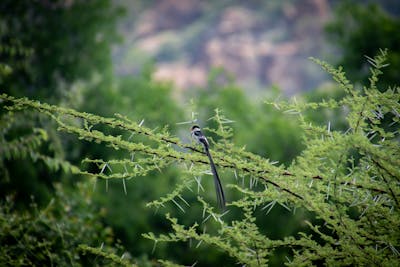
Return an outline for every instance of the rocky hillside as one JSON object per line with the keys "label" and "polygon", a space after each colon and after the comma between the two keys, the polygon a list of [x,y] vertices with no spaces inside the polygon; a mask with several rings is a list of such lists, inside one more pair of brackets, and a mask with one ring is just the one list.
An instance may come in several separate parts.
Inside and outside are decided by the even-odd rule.
{"label": "rocky hillside", "polygon": [[125,42],[114,49],[114,60],[118,75],[134,75],[148,60],[155,59],[155,78],[173,81],[178,91],[194,87],[204,86],[207,82],[208,73],[212,68],[222,67],[236,77],[238,83],[249,89],[261,89],[276,84],[288,95],[315,87],[322,79],[320,69],[307,59],[311,56],[324,58],[332,57],[323,40],[323,25],[329,18],[331,12],[328,0],[274,1],[238,1],[159,0],[161,1],[121,1],[127,9],[127,15],[120,27]]}

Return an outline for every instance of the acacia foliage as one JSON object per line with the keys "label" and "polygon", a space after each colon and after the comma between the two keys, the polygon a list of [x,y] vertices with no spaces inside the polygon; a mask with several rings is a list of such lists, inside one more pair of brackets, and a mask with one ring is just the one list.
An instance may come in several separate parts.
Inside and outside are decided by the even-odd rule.
{"label": "acacia foliage", "polygon": [[[394,266],[399,262],[400,218],[399,208],[400,188],[400,170],[399,139],[400,99],[399,88],[379,88],[378,78],[386,64],[386,50],[379,55],[368,60],[371,65],[369,83],[359,90],[352,85],[341,68],[336,69],[327,63],[315,59],[333,78],[346,95],[340,100],[331,100],[314,103],[304,103],[297,101],[289,103],[273,103],[276,108],[296,117],[305,133],[303,137],[305,149],[288,167],[276,165],[265,158],[253,154],[228,142],[233,132],[227,125],[228,120],[218,113],[213,117],[218,128],[210,129],[220,140],[213,143],[212,153],[216,164],[221,171],[239,178],[228,187],[241,193],[242,198],[228,202],[228,211],[222,214],[200,196],[198,200],[203,210],[203,217],[190,222],[181,223],[171,215],[166,215],[173,232],[157,234],[151,232],[143,236],[154,241],[154,250],[160,242],[187,242],[194,247],[206,245],[217,247],[242,265],[257,266],[268,264],[270,257],[281,248],[291,249],[285,264],[293,266],[325,264],[330,265],[375,265]],[[128,157],[109,160],[85,158],[84,162],[97,163],[100,172],[78,171],[94,179],[128,179],[140,176],[146,176],[149,172],[173,165],[181,168],[180,181],[171,193],[148,204],[158,209],[171,202],[184,212],[191,204],[182,197],[182,192],[196,187],[201,188],[200,178],[208,172],[208,162],[206,156],[198,146],[184,143],[178,138],[169,134],[166,128],[157,132],[117,114],[112,119],[25,99],[20,99],[5,95],[0,96],[8,104],[4,107],[14,112],[32,108],[53,118],[61,130],[74,134],[88,141],[102,143],[115,149],[125,151]],[[280,205],[293,212],[304,210],[313,215],[315,220],[305,220],[308,230],[280,239],[274,239],[260,229],[255,213],[260,210],[266,211],[266,215],[276,205]],[[324,109],[343,109],[346,114],[346,131],[333,129],[328,121],[326,125],[312,125],[304,114],[310,110],[318,111]],[[229,208],[242,210],[242,218],[228,218]],[[122,134],[114,135],[98,130],[100,126],[119,130]],[[140,141],[131,141],[132,134],[141,136]],[[160,262],[169,266],[169,260]]]}

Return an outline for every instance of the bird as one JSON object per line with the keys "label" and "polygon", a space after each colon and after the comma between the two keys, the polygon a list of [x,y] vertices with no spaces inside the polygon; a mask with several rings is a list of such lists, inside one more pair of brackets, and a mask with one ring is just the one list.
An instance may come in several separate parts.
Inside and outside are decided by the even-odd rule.
{"label": "bird", "polygon": [[208,157],[212,173],[214,178],[214,182],[215,186],[217,199],[219,207],[223,210],[225,209],[225,203],[226,205],[225,197],[222,185],[217,171],[213,160],[209,150],[209,143],[207,139],[203,134],[199,126],[194,124],[191,128],[191,135],[198,143],[202,144],[202,145],[207,156]]}

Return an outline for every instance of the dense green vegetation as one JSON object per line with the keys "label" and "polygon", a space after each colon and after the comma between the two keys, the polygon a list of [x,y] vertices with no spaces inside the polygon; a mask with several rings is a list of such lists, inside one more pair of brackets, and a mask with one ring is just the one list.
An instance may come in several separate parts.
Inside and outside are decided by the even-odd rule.
{"label": "dense green vegetation", "polygon": [[[349,74],[349,81],[341,68],[316,60],[337,81],[291,100],[279,100],[279,89],[273,88],[257,102],[248,98],[240,87],[221,70],[212,71],[207,87],[184,95],[185,103],[180,103],[174,98],[172,85],[152,80],[152,64],[145,65],[140,73],[132,77],[115,77],[112,71],[110,52],[112,44],[119,40],[115,26],[123,12],[106,0],[98,1],[54,2],[2,1],[0,23],[0,89],[2,93],[0,103],[0,266],[81,266],[136,265],[143,266],[178,264],[205,266],[244,264],[250,266],[277,265],[395,265],[399,260],[399,178],[399,128],[398,47],[398,19],[389,16],[378,7],[374,7],[376,17],[368,16],[367,6],[339,6],[354,27],[346,33],[346,24],[339,19],[327,26],[331,38],[338,38],[343,57],[340,63]],[[212,145],[212,151],[228,197],[228,212],[222,214],[217,210],[213,186],[206,157],[190,138],[188,130],[194,121],[202,125]],[[376,25],[382,25],[382,31],[376,31]]]}
{"label": "dense green vegetation", "polygon": [[389,50],[389,54],[388,63],[391,67],[384,72],[380,82],[385,87],[400,83],[400,78],[397,71],[400,66],[400,34],[399,30],[400,24],[400,19],[384,10],[380,6],[371,4],[367,5],[355,5],[350,1],[345,1],[335,9],[335,18],[326,26],[328,39],[334,44],[340,48],[342,55],[336,63],[344,67],[349,77],[352,81],[366,83],[369,77],[368,67],[368,63],[364,56],[369,56],[376,55],[380,49],[385,48]]}

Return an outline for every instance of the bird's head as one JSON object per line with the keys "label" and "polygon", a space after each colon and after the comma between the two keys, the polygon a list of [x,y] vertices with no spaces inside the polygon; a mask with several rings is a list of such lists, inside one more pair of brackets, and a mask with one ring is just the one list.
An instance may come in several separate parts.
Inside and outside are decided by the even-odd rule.
{"label": "bird's head", "polygon": [[191,128],[191,132],[198,130],[200,130],[200,127],[197,125],[193,125]]}

